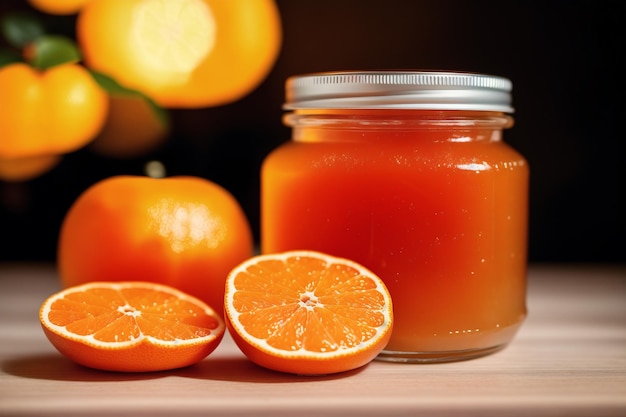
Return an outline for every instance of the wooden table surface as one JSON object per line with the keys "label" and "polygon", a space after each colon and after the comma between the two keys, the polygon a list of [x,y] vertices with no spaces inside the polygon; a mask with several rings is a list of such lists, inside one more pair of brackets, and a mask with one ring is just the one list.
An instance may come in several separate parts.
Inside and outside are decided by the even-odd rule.
{"label": "wooden table surface", "polygon": [[124,374],[95,371],[75,365],[57,353],[40,329],[37,313],[42,300],[59,289],[54,269],[49,265],[0,265],[0,416],[95,416],[99,415],[168,416],[336,416],[570,416],[626,416],[626,266],[532,265],[529,271],[528,307],[529,317],[511,345],[491,356],[464,362],[430,365],[414,365],[374,362],[356,371],[327,377],[298,377],[265,370],[250,363],[227,337],[214,353],[197,365],[179,370],[146,374]]}

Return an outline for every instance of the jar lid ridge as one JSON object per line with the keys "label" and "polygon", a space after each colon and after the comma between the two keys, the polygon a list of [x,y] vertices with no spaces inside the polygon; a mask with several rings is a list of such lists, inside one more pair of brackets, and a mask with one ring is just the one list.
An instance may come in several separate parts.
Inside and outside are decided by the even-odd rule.
{"label": "jar lid ridge", "polygon": [[512,81],[504,77],[474,73],[442,71],[345,71],[308,74],[290,77],[286,83],[286,102],[284,106],[286,110],[329,108],[380,109],[390,109],[469,110],[497,111],[513,113],[511,102]]}

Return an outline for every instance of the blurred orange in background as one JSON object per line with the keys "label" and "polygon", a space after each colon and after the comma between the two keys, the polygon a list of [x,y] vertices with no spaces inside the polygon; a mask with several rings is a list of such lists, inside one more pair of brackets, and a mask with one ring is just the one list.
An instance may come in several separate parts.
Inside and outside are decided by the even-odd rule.
{"label": "blurred orange in background", "polygon": [[249,93],[261,83],[271,70],[280,50],[282,33],[279,11],[273,0],[239,0],[235,1],[205,0],[91,0],[80,10],[77,23],[77,37],[86,65],[113,78],[125,87],[137,90],[152,98],[161,106],[171,108],[192,108],[222,105],[238,100]]}
{"label": "blurred orange in background", "polygon": [[[30,39],[19,37],[13,40],[13,46],[22,50],[26,63],[8,65],[0,70],[0,126],[0,179],[15,181],[29,180],[51,169],[61,159],[56,156],[77,150],[91,142],[90,151],[107,157],[131,159],[155,150],[165,142],[172,130],[166,107],[194,108],[224,105],[243,98],[263,81],[275,63],[282,43],[282,31],[279,9],[273,0],[28,0],[29,4],[41,12],[56,15],[77,14],[75,32],[77,46],[70,39],[53,40],[51,49],[37,50],[32,46],[41,39],[51,40],[40,21],[17,15],[7,20],[15,33],[26,34]],[[44,66],[35,64],[43,54],[47,60]],[[63,61],[69,48],[71,52],[69,63]]]}
{"label": "blurred orange in background", "polygon": [[87,3],[92,0],[27,0],[31,5],[39,10],[50,14],[59,15],[67,15],[76,13]]}
{"label": "blurred orange in background", "polygon": [[26,181],[34,178],[47,172],[58,164],[63,157],[60,155],[51,154],[49,155],[42,155],[23,158],[5,159],[0,159],[0,179],[14,182]]}
{"label": "blurred orange in background", "polygon": [[139,96],[127,95],[109,95],[109,111],[105,125],[97,136],[89,145],[90,150],[101,155],[117,158],[132,158],[141,156],[156,149],[166,142],[170,130],[170,125],[167,120],[160,119],[148,102]]}
{"label": "blurred orange in background", "polygon": [[[93,139],[104,124],[108,108],[106,94],[83,67],[75,64],[67,64],[59,65],[43,71],[38,70],[25,63],[14,63],[0,69],[0,136],[0,160],[14,160],[19,166],[20,160],[37,164],[33,158],[70,152],[80,148]],[[39,158],[39,166],[48,165],[43,162],[46,158]]]}

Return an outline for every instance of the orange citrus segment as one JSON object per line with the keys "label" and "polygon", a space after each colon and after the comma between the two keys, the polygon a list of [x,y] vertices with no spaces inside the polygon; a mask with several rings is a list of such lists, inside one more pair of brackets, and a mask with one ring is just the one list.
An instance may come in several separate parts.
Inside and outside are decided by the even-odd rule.
{"label": "orange citrus segment", "polygon": [[391,333],[393,319],[391,298],[383,282],[370,271],[355,262],[312,251],[293,251],[280,254],[271,254],[254,257],[244,262],[234,269],[227,278],[225,296],[225,309],[228,325],[237,344],[248,357],[259,365],[276,370],[301,374],[326,374],[354,369],[372,360],[385,346]]}
{"label": "orange citrus segment", "polygon": [[201,301],[168,286],[143,282],[95,282],[66,289],[48,298],[42,305],[40,311],[40,320],[45,333],[55,347],[63,354],[80,364],[99,369],[118,371],[150,371],[172,369],[193,364],[204,358],[218,346],[226,328],[219,315]]}

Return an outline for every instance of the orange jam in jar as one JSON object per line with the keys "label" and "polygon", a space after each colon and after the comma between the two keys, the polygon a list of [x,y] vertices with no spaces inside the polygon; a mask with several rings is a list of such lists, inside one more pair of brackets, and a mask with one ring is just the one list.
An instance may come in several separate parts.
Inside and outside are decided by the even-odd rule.
{"label": "orange jam in jar", "polygon": [[441,362],[473,358],[499,350],[511,341],[526,315],[527,216],[529,168],[525,158],[501,140],[503,129],[512,126],[511,83],[507,78],[467,73],[406,71],[398,72],[347,72],[311,74],[288,79],[285,123],[293,128],[293,139],[269,154],[262,167],[261,200],[261,251],[267,253],[298,249],[316,250],[358,261],[380,276],[388,287],[394,303],[394,327],[391,340],[378,359],[401,362]]}

